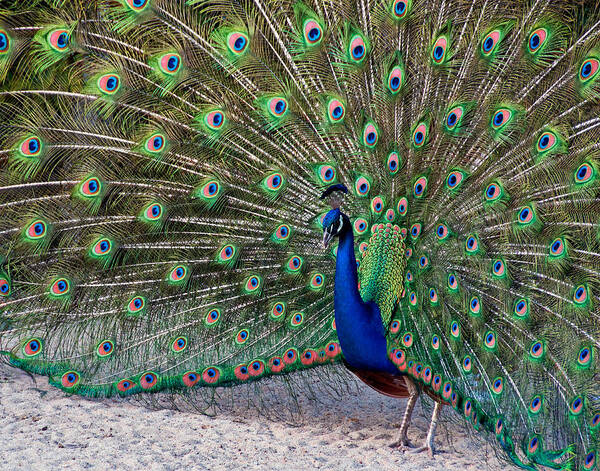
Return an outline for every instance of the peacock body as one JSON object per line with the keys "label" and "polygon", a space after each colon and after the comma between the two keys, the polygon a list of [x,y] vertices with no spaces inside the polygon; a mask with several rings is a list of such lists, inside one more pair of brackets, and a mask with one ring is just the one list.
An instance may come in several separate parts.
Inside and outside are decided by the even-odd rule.
{"label": "peacock body", "polygon": [[600,347],[600,178],[600,10],[594,2],[417,0],[241,0],[103,0],[77,2],[30,0],[0,6],[0,349],[11,364],[43,375],[64,391],[95,397],[237,385],[341,361],[380,392],[415,398],[419,390],[451,408],[523,469],[592,469],[596,466],[600,419],[600,391],[597,354]]}

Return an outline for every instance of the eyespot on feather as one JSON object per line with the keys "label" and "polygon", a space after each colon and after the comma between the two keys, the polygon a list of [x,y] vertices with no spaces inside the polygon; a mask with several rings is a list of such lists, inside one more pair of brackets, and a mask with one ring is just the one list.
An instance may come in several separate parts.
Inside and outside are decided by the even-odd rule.
{"label": "eyespot on feather", "polygon": [[515,301],[514,308],[514,313],[517,318],[521,318],[522,319],[527,317],[529,313],[529,300],[525,298],[520,298]]}
{"label": "eyespot on feather", "polygon": [[484,56],[489,56],[493,51],[496,47],[500,39],[500,31],[494,30],[486,35],[481,44],[481,51]]}
{"label": "eyespot on feather", "polygon": [[213,110],[206,114],[205,119],[205,123],[208,128],[214,130],[218,130],[222,128],[226,120],[224,112],[221,110]]}
{"label": "eyespot on feather", "polygon": [[110,340],[102,340],[97,346],[96,352],[98,357],[102,358],[106,358],[110,356],[114,351],[114,343]]}
{"label": "eyespot on feather", "polygon": [[432,49],[431,55],[432,61],[433,59],[434,64],[439,64],[443,63],[446,56],[446,52],[448,44],[448,39],[444,36],[440,36],[436,41]]}
{"label": "eyespot on feather", "polygon": [[7,32],[4,29],[0,29],[0,55],[3,55],[8,53],[10,49],[11,45],[11,39]]}
{"label": "eyespot on feather", "polygon": [[163,209],[161,204],[157,203],[152,203],[154,204],[149,205],[144,212],[145,218],[150,221],[154,221],[160,219],[163,213]]}
{"label": "eyespot on feather", "polygon": [[392,3],[392,8],[391,8],[394,18],[399,20],[405,18],[409,10],[409,4],[408,0],[394,0]]}
{"label": "eyespot on feather", "polygon": [[557,135],[550,131],[546,131],[540,135],[537,141],[536,148],[539,153],[547,152],[553,148],[557,143]]}
{"label": "eyespot on feather", "polygon": [[286,99],[282,97],[272,97],[268,102],[268,107],[270,112],[273,117],[279,118],[285,115],[288,109],[288,104]]}
{"label": "eyespot on feather", "polygon": [[183,384],[187,387],[192,387],[197,384],[200,379],[200,376],[194,371],[187,371],[189,372],[185,372],[182,376],[182,380]]}
{"label": "eyespot on feather", "polygon": [[534,54],[540,51],[543,45],[546,41],[548,34],[547,30],[544,28],[536,28],[529,36],[527,45],[530,53]]}
{"label": "eyespot on feather", "polygon": [[141,296],[135,296],[128,302],[127,306],[127,310],[129,314],[136,314],[140,312],[144,308],[146,304],[146,299]]}
{"label": "eyespot on feather", "polygon": [[58,278],[51,284],[50,289],[50,294],[55,297],[60,297],[64,296],[68,294],[70,290],[70,282],[65,278]]}
{"label": "eyespot on feather", "polygon": [[90,177],[82,182],[80,189],[80,193],[85,197],[93,197],[99,195],[101,191],[102,185],[99,179],[95,177]]}
{"label": "eyespot on feather", "polygon": [[397,206],[398,212],[400,216],[404,216],[407,214],[408,208],[408,202],[407,198],[403,197],[399,201]]}
{"label": "eyespot on feather", "polygon": [[597,75],[600,63],[600,61],[596,58],[587,58],[582,64],[579,70],[579,78],[583,83],[587,82]]}
{"label": "eyespot on feather", "polygon": [[123,379],[117,383],[117,390],[120,392],[125,392],[135,387],[137,385],[132,381],[127,379]]}
{"label": "eyespot on feather", "polygon": [[365,42],[361,36],[355,34],[350,41],[349,48],[349,53],[351,58],[354,62],[358,63],[362,62],[366,55],[367,50]]}
{"label": "eyespot on feather", "polygon": [[69,32],[64,29],[55,29],[57,30],[50,31],[47,36],[47,40],[49,45],[53,50],[61,53],[66,51],[69,45],[70,37]]}
{"label": "eyespot on feather", "polygon": [[423,197],[426,191],[428,182],[426,176],[422,176],[418,178],[413,187],[414,196],[417,198]]}
{"label": "eyespot on feather", "polygon": [[343,120],[345,115],[345,106],[341,101],[336,99],[331,99],[328,104],[328,117],[331,122],[339,122]]}
{"label": "eyespot on feather", "polygon": [[323,31],[321,25],[316,21],[312,19],[307,19],[304,23],[303,27],[304,33],[304,39],[306,44],[313,46],[318,44],[322,41]]}
{"label": "eyespot on feather", "polygon": [[163,151],[165,147],[166,143],[166,139],[164,135],[160,133],[154,133],[147,139],[144,146],[147,151],[151,153],[159,153]]}
{"label": "eyespot on feather", "polygon": [[179,336],[181,337],[177,337],[172,343],[171,346],[171,350],[176,353],[178,353],[182,352],[187,348],[188,342],[187,338],[184,336]]}
{"label": "eyespot on feather", "polygon": [[112,95],[116,94],[119,90],[121,86],[121,80],[118,74],[111,73],[100,76],[97,81],[97,86],[100,92],[106,95]]}
{"label": "eyespot on feather", "polygon": [[249,337],[249,333],[248,329],[241,329],[237,334],[235,339],[236,343],[240,345],[245,343],[248,339]]}
{"label": "eyespot on feather", "polygon": [[75,388],[79,383],[80,379],[80,375],[77,372],[73,371],[69,371],[65,373],[64,373],[61,379],[61,383],[64,388],[69,389]]}
{"label": "eyespot on feather", "polygon": [[269,369],[274,373],[278,373],[282,371],[285,368],[286,364],[281,357],[274,357],[269,360],[268,365]]}
{"label": "eyespot on feather", "polygon": [[355,182],[355,190],[358,196],[364,196],[368,195],[370,188],[370,184],[368,180],[364,177],[360,176],[362,177],[357,178]]}
{"label": "eyespot on feather", "polygon": [[244,53],[249,44],[249,40],[247,35],[243,33],[239,32],[231,32],[227,37],[227,46],[230,52],[236,55],[240,55]]}
{"label": "eyespot on feather", "polygon": [[506,108],[501,108],[495,112],[492,118],[491,123],[492,128],[497,131],[501,129],[507,125],[511,120],[513,116],[513,112]]}
{"label": "eyespot on feather", "polygon": [[284,354],[283,359],[286,364],[291,364],[295,363],[298,357],[298,353],[296,349],[292,348],[289,348]]}
{"label": "eyespot on feather", "polygon": [[149,4],[151,0],[125,0],[128,7],[132,10],[136,12],[140,12],[146,8]]}
{"label": "eyespot on feather", "polygon": [[403,83],[404,78],[402,69],[398,66],[394,66],[388,75],[387,83],[387,87],[390,93],[394,95],[398,93]]}
{"label": "eyespot on feather", "polygon": [[10,296],[11,292],[11,286],[8,278],[4,277],[5,276],[0,276],[0,297],[6,297]]}
{"label": "eyespot on feather", "polygon": [[400,158],[397,152],[393,151],[388,155],[388,156],[386,164],[388,171],[391,175],[395,175],[398,171],[400,167]]}
{"label": "eyespot on feather", "polygon": [[140,385],[143,389],[148,390],[154,388],[158,383],[158,376],[153,372],[145,372],[140,378]]}
{"label": "eyespot on feather", "polygon": [[205,318],[205,324],[209,326],[212,325],[216,324],[219,320],[221,315],[221,313],[220,309],[212,309],[210,310],[209,310]]}
{"label": "eyespot on feather", "polygon": [[23,354],[27,357],[34,357],[40,354],[43,349],[43,345],[42,341],[38,338],[31,338],[24,344],[22,350]]}
{"label": "eyespot on feather", "polygon": [[29,157],[37,157],[41,152],[43,147],[42,142],[39,137],[35,136],[30,136],[21,143],[19,147],[19,151],[22,156]]}
{"label": "eyespot on feather", "polygon": [[181,56],[176,53],[167,53],[160,57],[159,61],[159,65],[162,72],[168,75],[175,75],[179,71],[181,63]]}
{"label": "eyespot on feather", "polygon": [[47,235],[47,225],[43,220],[39,219],[32,222],[27,228],[25,232],[26,237],[31,240],[37,240],[42,238]]}
{"label": "eyespot on feather", "polygon": [[447,129],[451,131],[457,128],[458,124],[462,121],[461,120],[464,113],[464,108],[461,106],[456,106],[449,111],[446,116],[445,124]]}
{"label": "eyespot on feather", "polygon": [[374,197],[371,202],[371,208],[372,212],[378,215],[382,213],[384,208],[384,200],[380,196]]}
{"label": "eyespot on feather", "polygon": [[255,377],[261,376],[264,371],[265,367],[263,360],[253,360],[248,366],[249,375]]}
{"label": "eyespot on feather", "polygon": [[425,123],[419,123],[413,132],[412,137],[412,142],[415,147],[419,148],[423,146],[426,140],[428,131],[427,127]]}
{"label": "eyespot on feather", "polygon": [[369,148],[373,148],[377,145],[379,134],[377,129],[374,124],[370,123],[364,127],[363,132],[363,143]]}

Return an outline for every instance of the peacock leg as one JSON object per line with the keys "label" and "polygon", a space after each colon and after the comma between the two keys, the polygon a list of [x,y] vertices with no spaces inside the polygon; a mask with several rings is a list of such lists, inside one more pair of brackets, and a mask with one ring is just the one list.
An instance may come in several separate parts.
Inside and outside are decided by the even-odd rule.
{"label": "peacock leg", "polygon": [[434,444],[435,432],[438,421],[443,405],[441,402],[435,402],[435,406],[433,412],[429,430],[424,444],[422,447],[413,450],[413,453],[419,453],[424,451],[428,451],[429,456],[433,459],[434,453]]}
{"label": "peacock leg", "polygon": [[406,384],[409,393],[409,397],[399,432],[400,432],[400,439],[390,445],[390,447],[399,447],[403,448],[412,446],[409,441],[407,435],[408,428],[410,424],[411,418],[418,396],[418,390],[413,381],[408,376],[404,376],[404,380]]}

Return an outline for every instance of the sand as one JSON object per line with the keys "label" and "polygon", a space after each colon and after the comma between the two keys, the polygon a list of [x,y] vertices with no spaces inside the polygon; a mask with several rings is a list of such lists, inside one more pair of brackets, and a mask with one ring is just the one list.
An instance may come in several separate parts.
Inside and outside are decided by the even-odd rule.
{"label": "sand", "polygon": [[[248,417],[232,412],[225,412],[214,417],[175,410],[152,410],[136,402],[110,399],[94,400],[68,395],[48,385],[45,377],[32,377],[20,371],[0,364],[0,469],[5,470],[109,470],[143,469],[148,470],[224,470],[239,469],[262,470],[358,470],[362,469],[411,471],[513,469],[498,460],[489,446],[473,438],[467,429],[445,420],[438,427],[437,453],[433,461],[424,453],[415,455],[392,449],[387,445],[395,440],[405,401],[384,397],[361,384],[343,400],[325,397],[320,404],[304,406],[302,424],[296,426],[263,417]],[[424,440],[428,425],[423,405],[418,404],[408,438],[419,444]],[[454,414],[449,409],[444,415]]]}

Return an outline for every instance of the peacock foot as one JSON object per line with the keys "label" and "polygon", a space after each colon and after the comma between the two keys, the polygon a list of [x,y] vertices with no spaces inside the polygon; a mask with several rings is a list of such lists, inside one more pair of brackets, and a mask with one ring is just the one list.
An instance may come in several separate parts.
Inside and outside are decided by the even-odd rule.
{"label": "peacock foot", "polygon": [[390,444],[389,447],[393,448],[397,448],[402,451],[406,451],[415,447],[408,439],[406,435],[404,435],[398,440]]}

